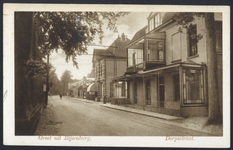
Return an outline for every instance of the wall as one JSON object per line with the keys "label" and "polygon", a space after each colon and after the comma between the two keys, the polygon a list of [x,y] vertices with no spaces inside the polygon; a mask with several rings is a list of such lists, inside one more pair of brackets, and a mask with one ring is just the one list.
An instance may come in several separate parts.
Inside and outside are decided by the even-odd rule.
{"label": "wall", "polygon": [[157,92],[158,94],[158,88],[156,87],[158,87],[157,83],[158,85],[157,81],[157,79],[158,81],[157,76],[156,77],[155,75],[151,77],[151,105],[157,107],[158,107],[158,97]]}
{"label": "wall", "polygon": [[133,81],[129,81],[129,91],[130,89],[129,94],[130,98],[129,96],[131,104],[134,104],[133,93]]}
{"label": "wall", "polygon": [[144,95],[145,90],[143,88],[143,79],[141,76],[140,78],[136,78],[135,80],[137,83],[137,104],[139,105],[143,105],[145,102],[145,93]]}
{"label": "wall", "polygon": [[114,60],[111,58],[106,58],[106,93],[109,97],[110,95],[110,83],[114,77],[114,66],[113,68],[114,64]]}
{"label": "wall", "polygon": [[173,76],[169,73],[168,73],[164,75],[164,81],[165,85],[164,83],[165,91],[165,103],[164,107],[169,109],[180,110],[180,101],[174,101],[174,87]]}
{"label": "wall", "polygon": [[[179,33],[178,31],[179,27],[174,23],[165,29],[162,29],[166,31],[166,40],[165,44],[166,56],[166,64],[168,65],[172,63],[172,61],[174,61],[176,60],[172,58],[176,58],[180,57],[182,62],[183,61],[191,60],[197,63],[206,62],[207,62],[206,47],[206,42],[205,25],[205,21],[203,17],[202,17],[195,19],[195,23],[197,24],[197,34],[200,34],[204,37],[197,43],[198,51],[198,55],[195,57],[188,57],[188,46],[189,48],[188,41],[188,33],[186,29],[183,29],[183,31]],[[173,47],[172,36],[175,34],[181,39],[177,41],[180,41],[180,53],[173,53]],[[175,56],[172,55],[176,54],[175,55]]]}
{"label": "wall", "polygon": [[116,71],[117,69],[116,74],[117,77],[122,76],[123,76],[126,71],[126,67],[127,63],[126,57],[125,59],[119,59],[118,57],[116,64],[117,62]]}

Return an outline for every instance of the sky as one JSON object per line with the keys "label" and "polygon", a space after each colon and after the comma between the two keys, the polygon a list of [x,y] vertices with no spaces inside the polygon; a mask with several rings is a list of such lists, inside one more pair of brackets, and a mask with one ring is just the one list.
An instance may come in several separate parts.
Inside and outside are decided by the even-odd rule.
{"label": "sky", "polygon": [[[55,52],[51,54],[50,58],[50,62],[56,69],[56,73],[59,79],[60,79],[64,71],[67,70],[71,71],[72,79],[81,79],[89,73],[91,72],[92,66],[93,49],[95,48],[100,49],[104,49],[104,47],[100,46],[89,46],[88,49],[88,55],[83,55],[79,56],[78,55],[76,60],[78,63],[78,69],[74,66],[72,60],[71,60],[67,63],[65,59],[65,54],[61,52],[63,51],[58,49],[58,53]],[[102,40],[102,45],[106,46],[110,46],[117,37],[122,35],[123,32],[130,40],[131,40],[136,32],[142,28],[147,25],[147,17],[149,16],[150,12],[134,12],[122,17],[120,17],[117,22],[118,33],[114,33],[113,31],[107,30],[106,30],[105,26],[103,26],[104,36]],[[97,45],[101,45],[99,43],[95,42]],[[100,39],[96,39],[97,42]]]}

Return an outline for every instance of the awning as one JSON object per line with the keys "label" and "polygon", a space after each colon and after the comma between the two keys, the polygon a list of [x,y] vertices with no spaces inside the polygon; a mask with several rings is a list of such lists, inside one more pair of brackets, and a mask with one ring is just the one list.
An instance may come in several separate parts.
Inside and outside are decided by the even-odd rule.
{"label": "awning", "polygon": [[87,92],[97,92],[97,84],[95,83],[93,83],[89,85],[87,89]]}

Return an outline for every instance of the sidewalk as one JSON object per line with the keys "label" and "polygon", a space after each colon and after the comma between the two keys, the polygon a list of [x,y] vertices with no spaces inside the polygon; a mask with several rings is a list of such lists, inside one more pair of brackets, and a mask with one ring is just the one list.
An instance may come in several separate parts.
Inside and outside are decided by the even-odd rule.
{"label": "sidewalk", "polygon": [[223,126],[221,125],[210,125],[206,126],[205,123],[208,119],[208,117],[191,117],[187,118],[172,116],[164,114],[153,112],[136,109],[122,106],[114,105],[113,105],[109,103],[103,104],[103,102],[97,102],[92,100],[88,100],[84,99],[71,97],[72,98],[83,102],[97,104],[101,106],[102,107],[124,111],[142,115],[148,116],[161,119],[162,120],[166,121],[166,123],[172,124],[174,125],[183,127],[189,129],[210,133],[217,136],[222,136],[223,134]]}
{"label": "sidewalk", "polygon": [[103,102],[97,102],[92,100],[88,100],[79,98],[73,98],[72,96],[72,98],[83,102],[90,103],[99,103],[100,106],[109,108],[114,109],[130,112],[143,115],[157,118],[168,120],[180,120],[185,118],[181,117],[171,116],[169,115],[163,114],[152,112],[140,110],[132,108],[126,107],[115,105],[113,105],[109,103],[103,104]]}

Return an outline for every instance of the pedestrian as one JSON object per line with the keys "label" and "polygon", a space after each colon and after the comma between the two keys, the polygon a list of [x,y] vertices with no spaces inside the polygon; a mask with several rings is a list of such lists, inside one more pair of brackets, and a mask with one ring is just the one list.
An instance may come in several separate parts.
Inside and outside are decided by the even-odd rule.
{"label": "pedestrian", "polygon": [[60,94],[60,99],[62,99],[62,94]]}

